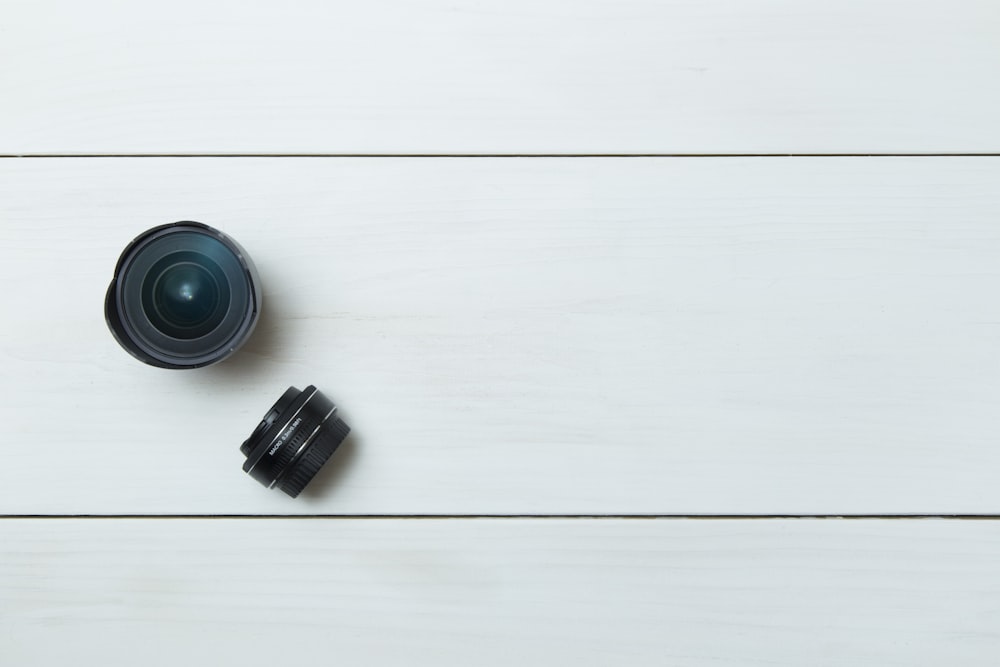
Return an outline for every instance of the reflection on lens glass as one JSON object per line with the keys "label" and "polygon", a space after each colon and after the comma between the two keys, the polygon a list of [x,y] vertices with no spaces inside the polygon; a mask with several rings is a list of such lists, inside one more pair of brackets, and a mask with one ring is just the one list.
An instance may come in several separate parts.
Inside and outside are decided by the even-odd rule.
{"label": "reflection on lens glass", "polygon": [[211,275],[207,270],[194,264],[187,263],[172,266],[160,275],[153,290],[155,308],[163,318],[179,327],[199,325],[209,318],[219,305],[219,289]]}
{"label": "reflection on lens glass", "polygon": [[142,308],[151,325],[164,335],[181,340],[191,340],[205,336],[215,330],[225,318],[232,297],[224,271],[213,260],[199,253],[184,251],[167,255],[153,265],[146,274],[141,291]]}

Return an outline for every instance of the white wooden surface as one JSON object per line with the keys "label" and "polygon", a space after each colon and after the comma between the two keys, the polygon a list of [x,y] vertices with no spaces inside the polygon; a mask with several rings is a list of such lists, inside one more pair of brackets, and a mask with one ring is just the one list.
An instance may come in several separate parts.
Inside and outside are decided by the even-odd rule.
{"label": "white wooden surface", "polygon": [[[1000,463],[1000,157],[955,157],[959,153],[1000,154],[1000,5],[992,1],[594,0],[287,2],[0,1],[0,155],[141,155],[146,157],[0,158],[0,462],[0,666],[271,664],[284,660],[370,665],[995,665],[1000,643],[1000,493],[995,482]],[[262,270],[266,316],[247,349],[221,366],[182,374],[146,368],[116,348],[100,312],[114,261],[126,241],[149,226],[184,217],[216,224],[245,244]],[[258,486],[241,473],[237,445],[284,386],[317,382],[339,402],[356,432],[306,495],[295,502]],[[991,515],[983,520],[651,519],[623,515],[848,514]],[[151,154],[478,155],[466,158],[155,157]],[[747,154],[940,153],[938,157],[718,157]],[[669,154],[715,157],[495,158],[481,155]]]}
{"label": "white wooden surface", "polygon": [[[0,241],[8,254],[0,273],[0,312],[18,316],[1,329],[0,423],[17,446],[4,453],[13,474],[0,487],[0,506],[13,513],[209,513],[489,514],[562,513],[999,513],[1000,300],[1000,162],[989,158],[493,159],[66,159],[0,160]],[[260,264],[267,316],[247,351],[213,369],[171,373],[139,364],[117,347],[102,319],[101,302],[118,253],[135,232],[177,218],[216,223],[239,240]],[[264,491],[241,472],[238,445],[285,386],[313,383],[332,393],[356,432],[324,494],[297,501]]]}
{"label": "white wooden surface", "polygon": [[433,520],[338,521],[308,520],[8,520],[0,549],[0,661],[21,667],[74,664],[83,656],[105,664],[165,666],[185,664],[506,665],[646,665],[701,666],[898,665],[935,667],[947,664],[993,667],[1000,647],[996,626],[1000,615],[1000,525],[992,521],[723,521]]}
{"label": "white wooden surface", "polygon": [[170,2],[130,2],[126,0],[2,0],[0,8],[0,153],[737,153],[1000,152],[1000,88],[996,84],[1000,6],[995,0],[838,0],[371,0],[363,2],[174,0]]}

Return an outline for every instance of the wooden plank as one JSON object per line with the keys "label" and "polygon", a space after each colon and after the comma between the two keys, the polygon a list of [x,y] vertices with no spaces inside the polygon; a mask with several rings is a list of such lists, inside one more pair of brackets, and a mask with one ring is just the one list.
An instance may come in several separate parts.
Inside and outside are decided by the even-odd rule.
{"label": "wooden plank", "polygon": [[0,524],[0,651],[6,665],[70,665],[80,656],[100,656],[101,665],[172,665],[197,663],[263,665],[333,661],[341,664],[530,665],[708,665],[994,665],[1000,645],[996,616],[1000,603],[1000,526],[994,521],[705,521],[207,520],[8,520]]}
{"label": "wooden plank", "polygon": [[[65,159],[0,160],[0,307],[6,326],[0,328],[0,419],[6,435],[0,505],[4,513],[623,513],[997,513],[1000,421],[1000,261],[1000,160],[990,158],[694,159]],[[102,321],[102,301],[117,255],[129,239],[149,226],[178,219],[202,219],[232,233],[258,262],[265,290],[265,317],[247,350],[215,368],[179,373],[144,367],[118,348]],[[356,435],[312,496],[293,501],[244,477],[237,446],[287,385],[317,384],[340,404]]]}
{"label": "wooden plank", "polygon": [[993,0],[955,0],[951,2],[751,0],[516,0],[383,0],[349,3],[308,0],[294,3],[203,0],[133,3],[120,0],[4,0],[0,5],[0,153],[747,153],[1000,152],[1000,90],[996,38],[1000,31],[1000,11]]}

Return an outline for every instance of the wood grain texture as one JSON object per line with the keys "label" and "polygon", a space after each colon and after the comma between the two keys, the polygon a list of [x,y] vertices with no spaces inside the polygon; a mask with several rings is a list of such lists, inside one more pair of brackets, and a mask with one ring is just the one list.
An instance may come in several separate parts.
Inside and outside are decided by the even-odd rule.
{"label": "wood grain texture", "polygon": [[991,0],[956,0],[949,2],[778,0],[419,0],[376,0],[371,2],[186,0],[136,3],[123,0],[3,0],[0,4],[0,153],[742,153],[999,152],[1000,140],[997,36],[1000,32],[1000,7]]}
{"label": "wood grain texture", "polygon": [[[0,310],[6,317],[0,332],[0,419],[6,434],[0,508],[5,513],[361,513],[393,514],[652,513],[999,513],[1000,302],[994,297],[1000,286],[1000,161],[991,158],[695,159],[68,159],[0,160]],[[144,228],[176,219],[200,219],[232,233],[257,260],[265,289],[264,320],[246,350],[215,368],[179,373],[142,366],[117,347],[101,318],[104,292],[120,249]],[[307,496],[294,501],[260,487],[241,473],[238,445],[286,385],[318,384],[339,404],[356,433]]]}
{"label": "wood grain texture", "polygon": [[1000,524],[993,522],[895,521],[652,521],[176,520],[8,520],[0,525],[0,660],[21,667],[74,663],[80,656],[100,656],[102,665],[143,665],[213,664],[272,665],[280,663],[495,665],[611,664],[696,666],[855,665],[994,665],[1000,646],[1000,560]]}

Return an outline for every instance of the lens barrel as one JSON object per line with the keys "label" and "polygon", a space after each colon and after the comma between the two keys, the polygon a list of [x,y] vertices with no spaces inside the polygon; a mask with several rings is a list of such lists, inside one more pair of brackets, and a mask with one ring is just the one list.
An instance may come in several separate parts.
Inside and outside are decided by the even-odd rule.
{"label": "lens barrel", "polygon": [[150,365],[174,369],[197,368],[218,362],[235,352],[250,336],[258,320],[262,301],[257,273],[252,261],[239,244],[218,230],[199,222],[183,221],[152,228],[134,239],[121,254],[105,299],[105,317],[110,330],[121,346],[136,358]]}
{"label": "lens barrel", "polygon": [[268,488],[278,488],[293,498],[300,493],[337,449],[350,432],[349,426],[336,415],[337,409],[333,402],[311,384],[303,392],[291,386],[271,408],[249,438],[243,442],[240,450],[247,458],[242,470]]}

